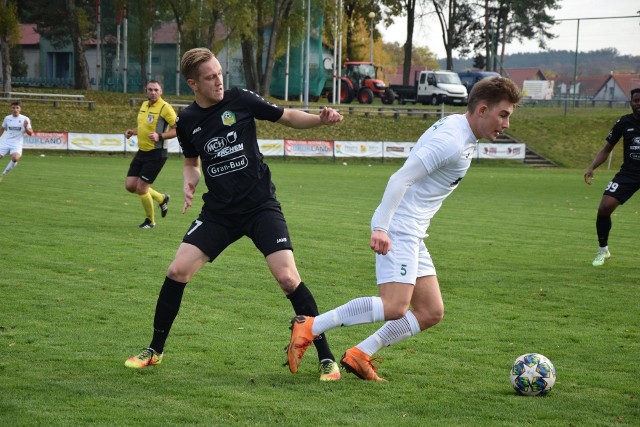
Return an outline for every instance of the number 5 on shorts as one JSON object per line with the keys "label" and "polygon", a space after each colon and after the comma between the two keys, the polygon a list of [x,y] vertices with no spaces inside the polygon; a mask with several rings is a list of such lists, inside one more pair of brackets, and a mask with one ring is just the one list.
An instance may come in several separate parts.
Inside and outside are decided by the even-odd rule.
{"label": "number 5 on shorts", "polygon": [[407,266],[406,264],[402,264],[401,267],[400,272],[401,276],[405,276],[407,273]]}

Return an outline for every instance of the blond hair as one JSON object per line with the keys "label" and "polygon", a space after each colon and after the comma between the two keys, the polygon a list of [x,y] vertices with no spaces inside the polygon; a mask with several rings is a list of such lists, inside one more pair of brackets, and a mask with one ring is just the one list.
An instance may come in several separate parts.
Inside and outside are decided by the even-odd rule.
{"label": "blond hair", "polygon": [[194,48],[184,53],[181,59],[181,72],[185,79],[189,80],[190,79],[196,80],[199,76],[199,66],[203,63],[215,58],[214,54],[208,48]]}

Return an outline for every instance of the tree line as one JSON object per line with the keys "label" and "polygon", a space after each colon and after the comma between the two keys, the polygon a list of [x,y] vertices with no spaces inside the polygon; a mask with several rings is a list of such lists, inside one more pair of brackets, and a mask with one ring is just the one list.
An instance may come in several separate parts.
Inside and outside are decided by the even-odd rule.
{"label": "tree line", "polygon": [[560,0],[260,0],[250,2],[242,0],[0,0],[0,48],[2,55],[4,91],[11,91],[11,69],[10,52],[19,43],[19,23],[36,24],[38,33],[50,40],[54,47],[72,46],[74,62],[74,88],[90,89],[88,65],[84,55],[87,41],[99,38],[100,43],[113,39],[125,19],[131,31],[128,38],[132,53],[139,59],[144,77],[149,46],[147,34],[162,21],[176,22],[182,52],[194,47],[208,47],[215,53],[228,41],[240,47],[244,77],[247,87],[265,96],[269,95],[270,82],[276,58],[284,53],[287,36],[299,40],[305,37],[307,8],[311,7],[314,14],[323,14],[324,22],[322,38],[327,45],[333,46],[336,37],[341,37],[343,47],[341,60],[368,60],[358,34],[367,34],[371,24],[374,30],[371,36],[378,41],[381,37],[376,26],[387,26],[399,17],[406,17],[406,40],[402,47],[403,83],[408,84],[414,55],[425,56],[425,52],[415,49],[413,41],[414,26],[427,13],[437,13],[447,58],[446,68],[452,68],[454,56],[475,56],[476,65],[489,70],[498,69],[505,52],[505,46],[513,40],[537,39],[542,48],[552,36],[553,19],[548,12],[558,8]]}

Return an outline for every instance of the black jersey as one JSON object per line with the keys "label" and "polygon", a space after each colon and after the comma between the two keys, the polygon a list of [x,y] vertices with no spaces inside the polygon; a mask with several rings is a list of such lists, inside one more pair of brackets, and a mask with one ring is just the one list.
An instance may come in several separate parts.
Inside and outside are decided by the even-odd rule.
{"label": "black jersey", "polygon": [[257,141],[255,119],[277,121],[282,117],[283,109],[268,102],[258,95],[248,90],[235,88],[225,91],[223,100],[208,108],[201,108],[194,102],[178,114],[177,127],[177,137],[186,158],[201,157],[202,169],[208,191],[202,196],[205,203],[204,211],[224,215],[249,212],[268,200],[275,198],[275,187],[272,182],[269,168],[263,161],[263,156],[259,149]]}
{"label": "black jersey", "polygon": [[615,124],[606,138],[607,142],[614,145],[623,137],[624,151],[623,163],[619,172],[634,174],[640,176],[640,121],[631,113],[620,118]]}

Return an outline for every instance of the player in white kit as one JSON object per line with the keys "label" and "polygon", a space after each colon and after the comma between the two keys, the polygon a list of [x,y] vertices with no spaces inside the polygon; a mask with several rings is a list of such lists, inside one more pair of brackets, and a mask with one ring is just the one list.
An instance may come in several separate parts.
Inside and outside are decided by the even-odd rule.
{"label": "player in white kit", "polygon": [[379,296],[357,298],[317,317],[297,316],[291,320],[291,337],[287,352],[289,368],[294,374],[306,349],[316,336],[335,327],[387,321],[380,329],[344,354],[340,362],[346,370],[365,380],[384,381],[376,373],[377,367],[373,365],[371,356],[383,347],[395,344],[439,323],[444,316],[444,306],[434,265],[423,240],[431,219],[440,208],[444,200],[459,184],[469,167],[479,139],[495,140],[509,125],[509,119],[520,98],[520,89],[509,79],[498,77],[482,80],[474,86],[470,94],[466,113],[447,116],[432,125],[420,138],[402,167],[391,176],[381,201],[372,218],[370,247],[376,254],[376,272]]}
{"label": "player in white kit", "polygon": [[23,145],[23,137],[25,133],[30,136],[34,133],[31,126],[31,122],[29,118],[21,114],[21,109],[20,102],[16,101],[11,104],[12,114],[5,117],[0,128],[0,137],[6,132],[5,140],[0,143],[0,159],[9,153],[12,158],[2,173],[1,179],[14,168],[21,157]]}

